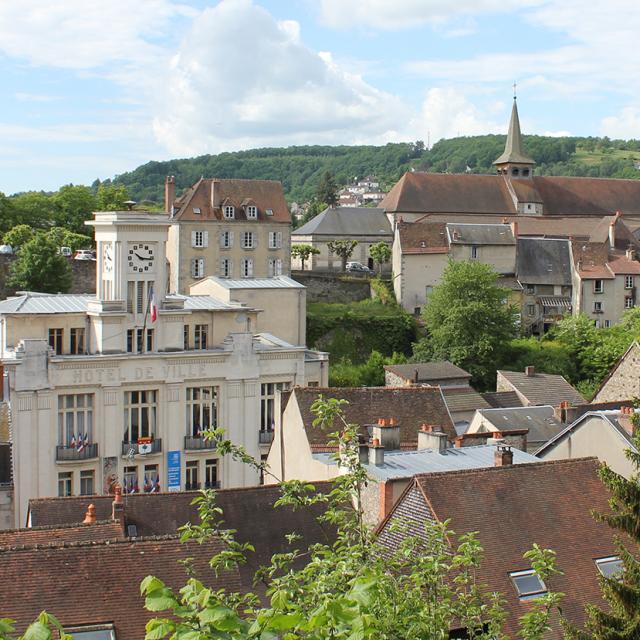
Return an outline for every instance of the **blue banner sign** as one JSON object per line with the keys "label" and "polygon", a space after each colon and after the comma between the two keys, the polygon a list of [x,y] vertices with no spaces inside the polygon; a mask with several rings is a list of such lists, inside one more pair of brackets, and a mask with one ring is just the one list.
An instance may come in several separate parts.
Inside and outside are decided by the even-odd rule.
{"label": "blue banner sign", "polygon": [[168,474],[167,487],[168,491],[180,491],[181,477],[181,452],[179,451],[170,451],[167,453],[168,459]]}

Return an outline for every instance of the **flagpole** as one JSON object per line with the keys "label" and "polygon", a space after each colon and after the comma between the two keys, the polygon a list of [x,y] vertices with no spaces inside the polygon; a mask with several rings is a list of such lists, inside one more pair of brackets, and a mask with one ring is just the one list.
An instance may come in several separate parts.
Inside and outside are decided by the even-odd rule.
{"label": "flagpole", "polygon": [[148,287],[147,303],[143,320],[142,337],[142,347],[140,352],[145,351],[145,335],[146,325],[150,304],[153,294],[153,285]]}

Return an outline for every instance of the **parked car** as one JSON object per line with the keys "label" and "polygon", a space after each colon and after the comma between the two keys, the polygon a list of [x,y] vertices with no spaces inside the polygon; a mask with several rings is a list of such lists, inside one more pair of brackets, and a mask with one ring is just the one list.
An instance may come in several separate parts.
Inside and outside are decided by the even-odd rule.
{"label": "parked car", "polygon": [[12,246],[7,244],[2,244],[4,245],[0,245],[0,254],[7,255],[13,254],[13,250]]}
{"label": "parked car", "polygon": [[77,250],[74,255],[74,259],[77,260],[92,260],[94,259],[92,250]]}
{"label": "parked car", "polygon": [[69,247],[63,246],[59,248],[58,253],[63,256],[67,257],[71,257],[73,254],[72,249]]}
{"label": "parked car", "polygon": [[346,271],[352,272],[367,273],[372,273],[371,269],[359,262],[346,262]]}

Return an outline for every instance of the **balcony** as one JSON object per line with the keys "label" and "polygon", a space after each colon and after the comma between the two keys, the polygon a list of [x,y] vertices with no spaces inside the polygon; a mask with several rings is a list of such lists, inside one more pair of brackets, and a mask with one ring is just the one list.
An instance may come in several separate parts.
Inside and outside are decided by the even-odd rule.
{"label": "balcony", "polygon": [[162,450],[162,441],[160,438],[156,438],[149,443],[151,450],[140,452],[140,447],[144,446],[135,442],[122,442],[122,456],[126,457],[130,456],[160,453]]}
{"label": "balcony", "polygon": [[200,486],[201,486],[199,482],[193,482],[191,483],[186,483],[185,486],[185,491],[196,491],[200,490]]}
{"label": "balcony", "polygon": [[204,487],[206,489],[220,489],[221,485],[221,481],[214,481],[212,482],[205,482]]}
{"label": "balcony", "polygon": [[200,436],[184,436],[184,450],[210,450],[216,448],[216,443],[214,439],[206,439]]}
{"label": "balcony", "polygon": [[60,446],[56,446],[56,461],[60,462],[75,461],[79,461],[96,458],[98,457],[98,443],[93,443],[85,446],[80,450],[76,447]]}
{"label": "balcony", "polygon": [[262,431],[263,430],[259,431],[259,443],[262,444],[269,444],[273,441],[274,435],[274,431],[272,430]]}

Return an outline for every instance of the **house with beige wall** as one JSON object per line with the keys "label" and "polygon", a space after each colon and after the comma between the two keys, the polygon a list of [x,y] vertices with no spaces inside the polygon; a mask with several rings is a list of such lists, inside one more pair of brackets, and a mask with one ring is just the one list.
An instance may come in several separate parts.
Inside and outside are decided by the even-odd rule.
{"label": "house with beige wall", "polygon": [[165,187],[165,207],[171,222],[169,230],[166,256],[170,264],[169,287],[172,292],[187,293],[191,285],[209,275],[234,279],[271,277],[290,274],[290,241],[291,219],[280,182],[265,180],[214,179],[201,179],[188,189],[179,198],[175,198],[175,178],[167,177]]}
{"label": "house with beige wall", "polygon": [[[256,485],[261,478],[247,466],[216,455],[214,442],[205,436],[205,431],[222,426],[227,436],[257,458],[266,454],[273,432],[277,392],[298,385],[327,385],[328,356],[282,339],[275,315],[273,324],[258,321],[262,311],[251,304],[208,294],[168,294],[165,249],[171,220],[167,215],[131,211],[96,213],[93,223],[98,251],[96,296],[24,293],[0,302],[0,352],[7,382],[11,422],[16,527],[25,524],[29,498],[112,493],[117,483],[128,493]],[[299,336],[298,315],[291,333]],[[275,300],[279,289],[269,290]]]}

